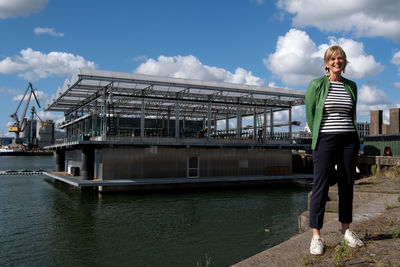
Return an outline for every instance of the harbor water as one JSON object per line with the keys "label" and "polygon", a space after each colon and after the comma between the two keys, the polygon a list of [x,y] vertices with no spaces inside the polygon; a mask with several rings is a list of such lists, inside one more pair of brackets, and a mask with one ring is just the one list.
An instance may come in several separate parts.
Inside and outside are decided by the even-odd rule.
{"label": "harbor water", "polygon": [[[297,231],[297,216],[307,208],[307,193],[305,189],[284,186],[246,189],[197,191],[193,192],[123,193],[102,194],[82,192],[63,183],[56,183],[42,175],[1,175],[0,180],[0,266],[186,266],[206,266],[206,259],[211,262],[209,266],[228,266],[273,246],[293,236]],[[1,156],[0,161],[0,170],[22,170],[55,169],[55,158],[51,156]]]}

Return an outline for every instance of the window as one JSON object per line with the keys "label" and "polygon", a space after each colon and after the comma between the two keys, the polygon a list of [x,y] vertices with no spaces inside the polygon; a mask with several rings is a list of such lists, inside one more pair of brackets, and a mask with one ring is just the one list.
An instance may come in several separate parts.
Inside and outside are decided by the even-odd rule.
{"label": "window", "polygon": [[187,158],[187,177],[190,178],[195,178],[199,177],[199,156],[197,155],[189,155]]}

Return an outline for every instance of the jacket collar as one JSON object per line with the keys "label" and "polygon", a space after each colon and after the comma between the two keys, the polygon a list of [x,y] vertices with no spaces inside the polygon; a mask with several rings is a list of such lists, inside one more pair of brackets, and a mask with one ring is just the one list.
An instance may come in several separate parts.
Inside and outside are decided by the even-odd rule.
{"label": "jacket collar", "polygon": [[[345,90],[349,93],[353,100],[354,101],[355,101],[355,97],[354,93],[350,84],[350,80],[347,79],[342,76],[342,80]],[[324,80],[323,78],[324,84],[324,86],[326,90],[328,90],[330,85],[330,82],[328,76],[324,75]]]}

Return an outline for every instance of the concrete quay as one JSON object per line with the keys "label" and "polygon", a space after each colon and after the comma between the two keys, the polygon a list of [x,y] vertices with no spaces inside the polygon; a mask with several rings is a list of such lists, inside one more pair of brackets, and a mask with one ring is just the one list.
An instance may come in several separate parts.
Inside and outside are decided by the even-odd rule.
{"label": "concrete quay", "polygon": [[[340,238],[338,217],[337,210],[337,189],[331,186],[330,191],[331,200],[327,205],[324,226],[321,232],[327,249],[324,256],[313,256],[309,254],[309,247],[312,235],[312,230],[308,228],[308,211],[299,216],[299,229],[301,233],[278,245],[257,254],[234,265],[236,267],[271,266],[321,266],[334,265],[331,258],[334,257],[335,248],[339,243]],[[394,233],[400,233],[400,178],[386,180],[371,178],[356,180],[353,213],[353,221],[351,228],[356,231],[361,239],[366,238],[368,231],[372,232],[372,225],[376,224],[375,220],[380,219],[381,221],[387,219],[392,222],[387,224],[396,228],[391,230]],[[353,259],[349,259],[348,265],[367,266],[380,266],[368,263],[376,263],[382,261],[373,259],[379,255],[376,248],[383,249],[385,242],[393,242],[386,244],[386,249],[385,254],[392,255],[392,261],[386,259],[385,264],[389,264],[400,263],[400,257],[398,257],[400,250],[400,239],[395,237],[393,238],[390,233],[378,233],[372,238],[368,239],[365,246],[358,250],[353,251]],[[388,214],[392,208],[395,214]],[[365,226],[370,224],[369,228]]]}

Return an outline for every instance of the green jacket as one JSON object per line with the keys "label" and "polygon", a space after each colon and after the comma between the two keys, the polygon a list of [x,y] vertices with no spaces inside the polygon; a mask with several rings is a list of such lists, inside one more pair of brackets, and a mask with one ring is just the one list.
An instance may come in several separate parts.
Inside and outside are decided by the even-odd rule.
{"label": "green jacket", "polygon": [[[323,77],[316,78],[311,81],[306,92],[305,102],[306,106],[306,119],[310,130],[312,134],[312,149],[315,149],[318,141],[319,132],[320,126],[322,119],[325,100],[327,96],[330,84],[330,82],[327,76],[321,76]],[[353,102],[353,118],[354,126],[359,137],[356,116],[357,90],[357,84],[352,81],[342,77],[343,84],[345,89],[351,97]]]}

